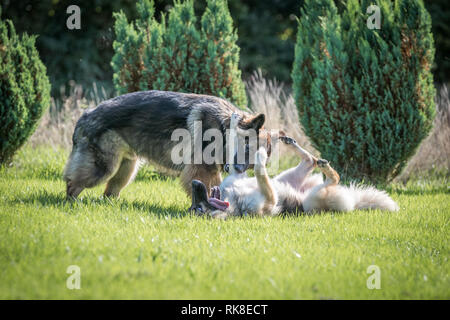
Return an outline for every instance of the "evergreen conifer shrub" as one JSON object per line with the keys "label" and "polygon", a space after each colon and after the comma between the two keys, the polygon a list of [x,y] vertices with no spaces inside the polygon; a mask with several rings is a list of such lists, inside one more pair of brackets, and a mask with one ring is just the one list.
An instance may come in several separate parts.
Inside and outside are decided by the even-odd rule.
{"label": "evergreen conifer shrub", "polygon": [[4,21],[0,19],[0,165],[9,164],[14,154],[26,141],[34,131],[40,118],[48,107],[50,102],[50,83],[47,76],[45,67],[41,61],[38,52],[35,47],[35,37],[24,34],[20,36],[16,33],[13,23],[9,20]]}
{"label": "evergreen conifer shrub", "polygon": [[[435,109],[434,99],[435,90],[430,69],[433,64],[434,51],[430,17],[420,0],[373,0],[367,1],[349,0],[338,9],[332,0],[308,1],[302,10],[299,21],[294,64],[292,74],[294,95],[304,130],[324,158],[329,160],[345,179],[367,180],[384,183],[398,175],[432,127]],[[379,6],[381,19],[380,29],[369,29],[366,22],[370,15],[366,11],[371,4]]]}
{"label": "evergreen conifer shrub", "polygon": [[239,48],[236,43],[237,39],[237,34],[233,27],[233,22],[228,9],[226,0],[208,0],[205,11],[199,22],[195,15],[193,1],[189,0],[183,2],[175,1],[173,6],[167,15],[162,15],[159,22],[155,17],[155,12],[153,2],[149,0],[140,0],[137,4],[138,18],[130,23],[123,12],[114,13],[116,39],[113,44],[115,53],[112,60],[115,87],[119,94],[130,92],[150,89],[196,93],[214,95],[227,99],[245,109],[247,102],[244,85],[239,68]]}

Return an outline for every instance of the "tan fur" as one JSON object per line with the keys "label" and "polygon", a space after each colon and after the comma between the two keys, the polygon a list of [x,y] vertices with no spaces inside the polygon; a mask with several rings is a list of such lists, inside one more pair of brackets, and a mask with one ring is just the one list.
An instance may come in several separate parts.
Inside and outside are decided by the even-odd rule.
{"label": "tan fur", "polygon": [[326,166],[320,168],[327,178],[325,182],[327,184],[327,188],[328,187],[339,184],[340,178],[340,177],[338,173],[328,164],[324,165]]}
{"label": "tan fur", "polygon": [[180,180],[183,188],[190,197],[192,190],[191,184],[192,180],[198,180],[202,181],[205,185],[208,191],[214,186],[219,185],[222,180],[221,173],[218,168],[211,168],[211,166],[199,165],[190,165],[186,165],[182,172],[180,176]]}
{"label": "tan fur", "polygon": [[104,194],[109,197],[120,197],[120,192],[128,183],[132,181],[137,173],[138,166],[137,165],[137,158],[135,159],[123,159],[119,168],[117,172],[107,183],[106,188]]}

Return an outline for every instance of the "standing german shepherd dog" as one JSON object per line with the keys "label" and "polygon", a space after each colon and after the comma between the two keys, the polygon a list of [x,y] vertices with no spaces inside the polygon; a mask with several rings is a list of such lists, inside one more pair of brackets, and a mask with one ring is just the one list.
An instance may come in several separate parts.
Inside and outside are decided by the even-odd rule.
{"label": "standing german shepherd dog", "polygon": [[240,115],[239,128],[244,130],[253,129],[261,136],[264,130],[260,131],[265,121],[264,113],[254,116],[240,110],[226,100],[212,96],[158,91],[144,91],[127,94],[105,101],[93,109],[84,113],[78,121],[73,136],[73,148],[64,171],[64,179],[67,185],[67,197],[76,198],[83,189],[93,187],[103,183],[107,183],[104,195],[109,196],[119,196],[121,190],[133,179],[137,172],[137,162],[139,157],[145,158],[150,162],[172,170],[181,171],[181,181],[185,190],[190,194],[192,180],[197,179],[203,181],[208,188],[221,183],[222,164],[187,164],[175,165],[171,160],[171,149],[177,142],[170,140],[174,129],[187,129],[193,134],[194,121],[202,121],[202,131],[212,128],[220,129],[224,137],[224,146],[226,142],[225,133],[230,124],[230,117],[234,112]]}

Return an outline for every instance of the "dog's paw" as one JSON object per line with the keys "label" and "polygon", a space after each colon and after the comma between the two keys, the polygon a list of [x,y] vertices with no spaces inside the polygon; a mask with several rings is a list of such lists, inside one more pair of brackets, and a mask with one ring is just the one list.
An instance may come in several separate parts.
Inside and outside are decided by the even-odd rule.
{"label": "dog's paw", "polygon": [[265,167],[267,160],[268,157],[266,149],[264,147],[260,147],[256,153],[255,156],[255,165],[263,167]]}
{"label": "dog's paw", "polygon": [[230,122],[230,129],[234,129],[237,128],[239,122],[241,117],[240,116],[238,113],[234,113],[231,115]]}
{"label": "dog's paw", "polygon": [[327,160],[323,159],[319,159],[318,161],[317,159],[317,166],[322,168],[326,167],[329,163]]}
{"label": "dog's paw", "polygon": [[279,139],[284,143],[288,145],[295,144],[297,143],[296,140],[290,137],[286,136],[280,136]]}

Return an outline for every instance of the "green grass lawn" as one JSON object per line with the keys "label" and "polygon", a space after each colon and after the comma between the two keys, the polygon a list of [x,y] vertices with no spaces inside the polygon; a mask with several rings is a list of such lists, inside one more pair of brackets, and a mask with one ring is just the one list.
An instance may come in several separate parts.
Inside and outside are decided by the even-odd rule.
{"label": "green grass lawn", "polygon": [[[17,156],[13,167],[0,170],[0,299],[7,299],[215,299],[450,299],[449,259],[449,244],[450,198],[448,182],[445,177],[431,181],[417,181],[406,186],[391,186],[389,191],[401,208],[398,213],[358,211],[344,214],[332,213],[311,216],[263,218],[237,218],[224,221],[195,217],[186,212],[189,202],[176,179],[161,177],[145,167],[135,182],[126,188],[118,200],[102,199],[102,187],[85,191],[77,202],[66,202],[61,172],[67,156],[66,152],[26,147]],[[69,265],[79,266],[81,271],[81,290],[69,290],[66,286]],[[381,276],[381,289],[368,290],[366,283],[369,276],[366,269],[371,265],[379,266]]]}

